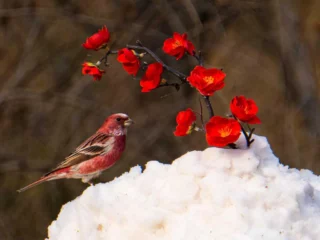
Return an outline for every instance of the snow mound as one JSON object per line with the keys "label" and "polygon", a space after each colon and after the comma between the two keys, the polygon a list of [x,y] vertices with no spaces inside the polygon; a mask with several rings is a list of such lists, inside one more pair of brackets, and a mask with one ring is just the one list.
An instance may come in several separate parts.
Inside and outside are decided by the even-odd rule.
{"label": "snow mound", "polygon": [[[203,151],[192,151],[175,160],[171,165],[163,164],[156,161],[149,161],[143,173],[139,166],[133,168],[127,173],[109,183],[99,184],[87,188],[80,197],[64,205],[56,221],[52,223],[48,230],[50,240],[103,240],[107,239],[116,240],[197,240],[261,240],[320,240],[320,178],[308,170],[291,169],[279,163],[278,159],[273,154],[265,137],[254,136],[255,140],[250,149],[243,149],[233,150],[229,149],[209,148]],[[244,144],[242,138],[239,145]]]}

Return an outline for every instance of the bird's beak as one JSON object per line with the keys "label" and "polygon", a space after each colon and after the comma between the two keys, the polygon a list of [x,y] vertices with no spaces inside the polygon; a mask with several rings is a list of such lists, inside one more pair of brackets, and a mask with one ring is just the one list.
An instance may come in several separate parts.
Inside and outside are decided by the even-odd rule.
{"label": "bird's beak", "polygon": [[125,122],[124,120],[124,126],[127,127],[135,123],[134,122],[133,120],[129,118],[129,120],[128,118]]}

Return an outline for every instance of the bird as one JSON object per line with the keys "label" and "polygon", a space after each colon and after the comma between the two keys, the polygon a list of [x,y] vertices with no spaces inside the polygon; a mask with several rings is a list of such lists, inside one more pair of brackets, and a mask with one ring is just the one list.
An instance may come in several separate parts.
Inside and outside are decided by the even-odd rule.
{"label": "bird", "polygon": [[80,179],[85,183],[92,185],[91,180],[97,177],[105,170],[113,166],[119,159],[125,148],[127,128],[135,122],[126,114],[120,113],[116,113],[107,117],[99,129],[90,137],[77,147],[75,151],[67,157],[51,171],[41,177],[39,180],[32,183],[23,188],[19,189],[18,192],[22,192],[47,181],[69,178]]}

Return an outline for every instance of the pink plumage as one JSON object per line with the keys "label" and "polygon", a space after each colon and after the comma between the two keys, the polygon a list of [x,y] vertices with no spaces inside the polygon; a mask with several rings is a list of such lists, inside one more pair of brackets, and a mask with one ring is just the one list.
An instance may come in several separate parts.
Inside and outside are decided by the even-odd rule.
{"label": "pink plumage", "polygon": [[105,170],[113,166],[120,157],[125,148],[127,129],[133,122],[126,114],[119,113],[109,116],[95,134],[90,137],[76,148],[75,152],[70,155],[54,169],[42,177],[37,181],[17,191],[22,192],[43,182],[59,179],[70,178],[82,179],[83,182],[90,183],[90,180],[100,175]]}

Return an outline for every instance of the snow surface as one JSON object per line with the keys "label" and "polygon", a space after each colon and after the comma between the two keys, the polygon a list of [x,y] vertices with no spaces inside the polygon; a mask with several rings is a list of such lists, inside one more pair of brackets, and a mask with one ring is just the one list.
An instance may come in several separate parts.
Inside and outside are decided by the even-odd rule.
{"label": "snow surface", "polygon": [[[265,137],[254,136],[255,140],[250,149],[241,149],[237,150],[214,148],[209,148],[203,151],[191,151],[177,159],[170,165],[152,161],[148,162],[144,171],[138,166],[134,167],[127,173],[109,183],[102,183],[87,188],[81,196],[63,206],[57,220],[52,223],[48,230],[49,240],[128,240],[224,240],[320,240],[320,177],[307,170],[291,169],[279,163],[278,159],[273,154]],[[245,145],[242,138],[239,145]]]}

